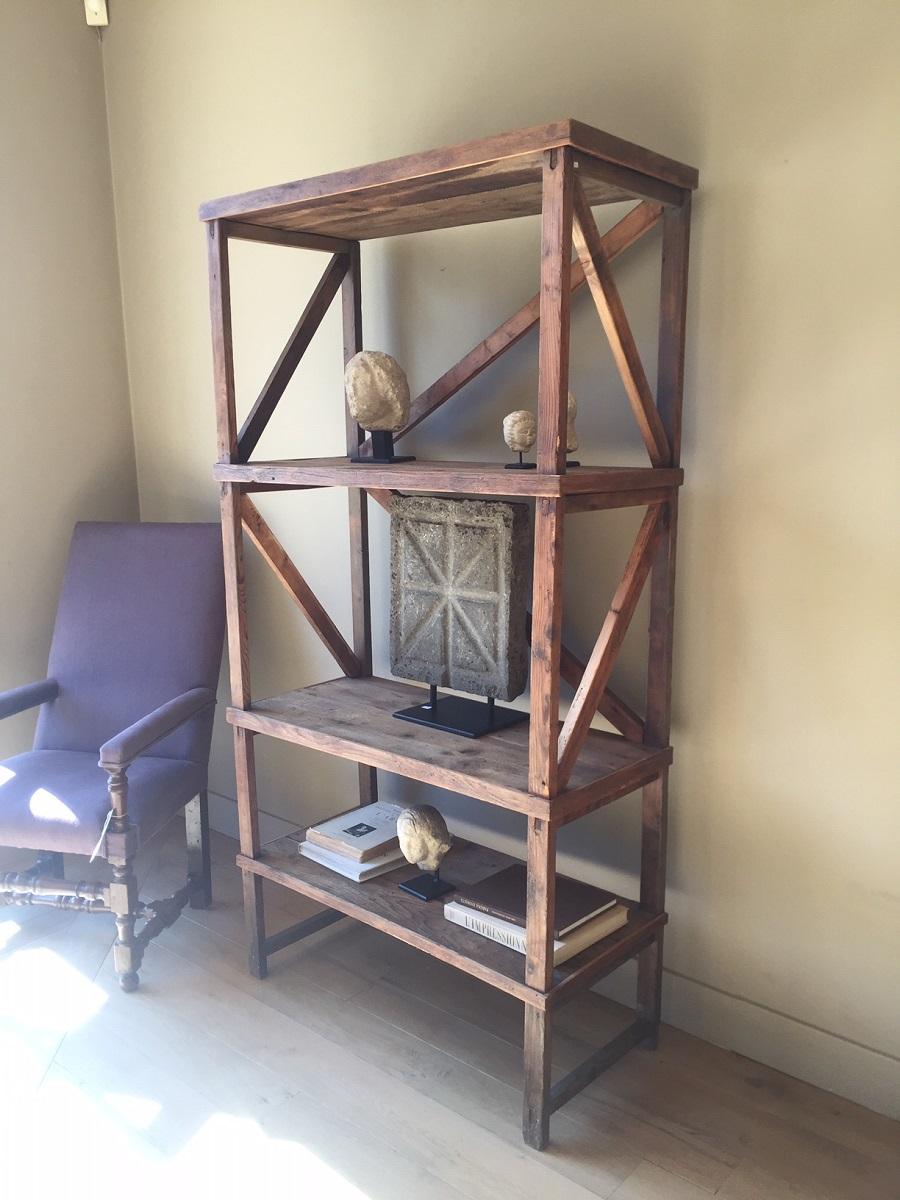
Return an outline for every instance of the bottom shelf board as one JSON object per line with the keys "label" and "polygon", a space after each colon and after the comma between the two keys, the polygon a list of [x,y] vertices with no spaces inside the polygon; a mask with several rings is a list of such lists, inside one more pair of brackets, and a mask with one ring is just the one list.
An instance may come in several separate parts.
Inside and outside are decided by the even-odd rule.
{"label": "bottom shelf board", "polygon": [[[622,899],[631,912],[626,926],[555,969],[552,989],[546,993],[537,991],[525,983],[525,956],[448,921],[443,914],[443,901],[422,902],[399,889],[399,883],[419,873],[416,866],[406,864],[387,874],[357,884],[300,855],[297,846],[306,834],[304,828],[264,846],[257,858],[238,855],[238,866],[296,891],[413,946],[531,1004],[544,1008],[607,974],[649,944],[667,919],[665,914],[650,914],[631,901]],[[456,840],[442,867],[441,877],[452,883],[473,883],[516,861],[509,855],[470,843]]]}

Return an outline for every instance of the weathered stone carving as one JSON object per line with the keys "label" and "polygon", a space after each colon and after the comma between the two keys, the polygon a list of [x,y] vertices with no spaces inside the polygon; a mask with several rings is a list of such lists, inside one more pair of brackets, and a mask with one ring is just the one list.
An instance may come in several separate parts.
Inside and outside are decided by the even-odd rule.
{"label": "weathered stone carving", "polygon": [[437,872],[453,842],[442,814],[433,806],[421,804],[405,809],[399,816],[397,822],[397,832],[400,848],[407,861],[418,866],[422,871]]}
{"label": "weathered stone carving", "polygon": [[344,377],[346,399],[350,415],[364,430],[397,432],[407,424],[410,408],[410,391],[406,374],[393,357],[381,351],[364,350],[356,354],[346,365]]}
{"label": "weathered stone carving", "polygon": [[511,450],[518,452],[527,452],[535,443],[537,436],[537,420],[534,413],[528,410],[516,410],[506,415],[503,420],[503,433],[504,441]]}
{"label": "weathered stone carving", "polygon": [[577,400],[573,393],[569,390],[567,404],[567,452],[573,452],[579,448],[579,442],[576,428],[577,406]]}
{"label": "weathered stone carving", "polygon": [[391,522],[392,558],[391,634],[390,638],[391,670],[399,676],[502,700],[511,700],[525,690],[528,662],[525,622],[530,554],[528,509],[527,505],[400,495],[393,500]]}

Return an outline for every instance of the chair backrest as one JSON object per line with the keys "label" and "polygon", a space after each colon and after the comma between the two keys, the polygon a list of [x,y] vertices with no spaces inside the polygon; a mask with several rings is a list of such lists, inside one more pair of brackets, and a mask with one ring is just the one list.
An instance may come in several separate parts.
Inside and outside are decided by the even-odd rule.
{"label": "chair backrest", "polygon": [[[47,673],[59,683],[59,698],[43,706],[36,730],[35,749],[98,750],[105,741],[163,703],[194,687],[217,688],[224,636],[224,583],[220,527],[212,524],[114,523],[80,523],[75,527],[59,602]],[[189,760],[205,766],[208,760],[213,714],[212,708],[153,747],[152,755]]]}

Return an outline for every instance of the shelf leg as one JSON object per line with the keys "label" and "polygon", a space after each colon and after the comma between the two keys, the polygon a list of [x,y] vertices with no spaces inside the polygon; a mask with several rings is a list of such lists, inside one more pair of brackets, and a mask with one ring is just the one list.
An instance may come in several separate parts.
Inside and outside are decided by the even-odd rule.
{"label": "shelf leg", "polygon": [[[235,726],[234,738],[240,845],[241,853],[252,858],[258,857],[260,846],[256,785],[254,733]],[[249,971],[257,978],[262,979],[267,975],[266,939],[262,877],[246,870],[243,874],[243,889],[245,924],[248,942]]]}
{"label": "shelf leg", "polygon": [[551,1013],[526,1003],[524,1023],[524,1078],[523,1137],[526,1144],[537,1150],[545,1150],[549,1139],[551,1068]]}
{"label": "shelf leg", "polygon": [[264,910],[263,881],[261,877],[246,870],[243,874],[243,898],[245,918],[245,925],[248,941],[248,965],[250,973],[257,979],[266,979],[268,972]]}
{"label": "shelf leg", "polygon": [[[527,869],[526,953],[525,979],[528,985],[541,991],[549,991],[553,980],[553,939],[555,896],[556,843],[555,829],[545,820],[531,817],[528,822]],[[526,1003],[524,1035],[524,1079],[523,1136],[527,1144],[537,1149],[544,1149],[548,1140],[550,1111],[550,1017],[548,1012]]]}
{"label": "shelf leg", "polygon": [[637,991],[637,1015],[640,1022],[645,1025],[649,1031],[642,1043],[646,1049],[655,1050],[658,1046],[661,1011],[661,994],[663,951],[663,933],[660,929],[652,943],[637,955],[638,972]]}
{"label": "shelf leg", "polygon": [[[654,912],[664,912],[666,881],[667,799],[667,771],[663,771],[660,776],[643,789],[642,808],[641,891],[640,897],[642,906]],[[661,1013],[661,1001],[663,950],[663,930],[659,929],[653,943],[638,954],[637,1017],[652,1028],[652,1034],[644,1041],[650,1049],[656,1049]]]}
{"label": "shelf leg", "polygon": [[[348,488],[353,649],[362,664],[364,675],[372,675],[372,640],[370,594],[369,546],[367,495],[362,488]],[[360,247],[357,241],[351,245],[350,264],[342,283],[343,355],[344,365],[363,348]],[[375,768],[358,764],[360,806],[377,801],[377,774]],[[366,435],[345,409],[347,454],[351,457],[359,453],[359,447]]]}

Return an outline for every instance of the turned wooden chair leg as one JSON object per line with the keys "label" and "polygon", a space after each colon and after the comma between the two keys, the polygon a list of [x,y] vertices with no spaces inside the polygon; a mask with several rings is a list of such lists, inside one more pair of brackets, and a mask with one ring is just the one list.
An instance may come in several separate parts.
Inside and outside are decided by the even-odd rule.
{"label": "turned wooden chair leg", "polygon": [[138,971],[142,955],[135,934],[135,925],[137,918],[137,883],[130,864],[112,867],[113,878],[110,888],[110,903],[115,915],[117,938],[113,948],[114,964],[120,985],[125,992],[135,991],[139,985]]}
{"label": "turned wooden chair leg", "polygon": [[204,789],[185,806],[185,822],[188,868],[188,879],[195,885],[189,902],[193,909],[207,909],[212,902],[211,866],[207,791]]}
{"label": "turned wooden chair leg", "polygon": [[117,936],[113,949],[114,964],[120,985],[125,992],[135,991],[140,983],[138,973],[144,949],[134,933],[139,911],[138,887],[133,865],[136,848],[136,836],[127,814],[127,800],[128,784],[125,769],[108,769],[108,788],[112,813],[106,838],[105,856],[112,869],[112,879],[109,890],[109,905],[115,916]]}

